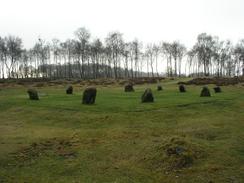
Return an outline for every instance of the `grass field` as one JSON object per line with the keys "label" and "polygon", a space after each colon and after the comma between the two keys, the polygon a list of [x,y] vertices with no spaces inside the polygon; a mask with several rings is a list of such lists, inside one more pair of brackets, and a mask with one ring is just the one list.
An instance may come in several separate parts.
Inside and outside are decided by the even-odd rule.
{"label": "grass field", "polygon": [[[164,90],[160,92],[156,90],[156,84],[135,86],[135,93],[124,93],[121,86],[97,87],[98,90],[96,104],[88,106],[81,104],[81,96],[83,88],[79,86],[75,86],[74,94],[69,96],[65,94],[65,86],[57,86],[37,88],[40,95],[40,101],[29,101],[25,87],[20,86],[1,88],[0,93],[0,182],[27,183],[65,183],[111,183],[152,183],[156,182],[165,183],[183,182],[214,183],[240,183],[244,182],[244,87],[239,85],[222,87],[223,93],[215,94],[212,89],[214,85],[209,85],[213,97],[207,98],[199,97],[201,86],[187,86],[187,93],[179,93],[176,81],[166,81],[162,83]],[[141,95],[146,87],[151,87],[156,101],[150,104],[141,104],[140,99]]]}

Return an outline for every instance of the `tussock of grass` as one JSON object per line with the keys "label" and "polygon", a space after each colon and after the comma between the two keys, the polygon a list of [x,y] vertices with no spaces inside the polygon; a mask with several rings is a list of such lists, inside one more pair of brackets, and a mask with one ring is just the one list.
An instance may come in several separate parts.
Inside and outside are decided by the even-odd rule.
{"label": "tussock of grass", "polygon": [[203,160],[204,152],[203,148],[198,145],[191,142],[182,137],[171,137],[173,138],[166,139],[149,149],[148,150],[148,154],[147,156],[146,154],[144,159],[147,163],[147,166],[149,166],[151,170],[155,171],[166,172],[175,172],[184,168],[188,168],[194,166],[195,161],[200,161],[199,159]]}
{"label": "tussock of grass", "polygon": [[77,155],[77,147],[80,143],[78,139],[75,136],[71,138],[52,138],[44,140],[38,142],[34,142],[29,145],[24,146],[19,149],[15,152],[10,155],[10,157],[9,161],[11,166],[21,166],[19,167],[26,166],[30,166],[41,158],[47,157],[51,157],[68,158],[75,158]]}

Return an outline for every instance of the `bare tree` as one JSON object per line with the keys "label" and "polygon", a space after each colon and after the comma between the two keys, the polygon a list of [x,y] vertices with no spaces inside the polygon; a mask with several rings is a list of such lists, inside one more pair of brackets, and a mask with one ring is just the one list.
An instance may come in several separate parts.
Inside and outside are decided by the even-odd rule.
{"label": "bare tree", "polygon": [[173,76],[173,72],[172,59],[172,47],[170,43],[164,42],[162,44],[162,53],[166,56],[167,62],[167,72],[168,76],[172,77]]}
{"label": "bare tree", "polygon": [[185,73],[194,76],[237,76],[244,75],[244,40],[240,40],[235,46],[229,41],[222,41],[216,36],[209,35],[205,33],[199,34],[197,41],[188,53],[186,47],[178,41],[171,42],[163,42],[159,44],[152,43],[143,47],[142,43],[136,39],[125,43],[123,36],[120,32],[110,32],[104,41],[95,38],[90,44],[90,32],[83,27],[74,32],[76,39],[69,39],[63,42],[57,39],[53,39],[51,44],[40,38],[32,48],[28,50],[22,48],[22,40],[18,37],[12,36],[4,37],[0,37],[0,78],[12,77],[16,78],[20,77],[25,78],[31,77],[62,78],[80,78],[84,79],[105,77],[106,78],[133,78],[147,75],[142,72],[145,68],[149,77],[159,76],[159,68],[163,64],[159,64],[159,60],[162,62],[167,61],[166,72],[170,77],[183,75],[182,66],[182,62],[186,60],[185,69]]}
{"label": "bare tree", "polygon": [[109,57],[110,56],[113,63],[114,75],[115,78],[117,78],[119,77],[119,73],[120,59],[123,53],[124,45],[124,41],[121,33],[119,32],[110,32],[107,38],[106,39],[106,44],[110,53]]}
{"label": "bare tree", "polygon": [[155,60],[156,67],[155,65],[157,77],[159,77],[158,66],[158,59],[160,52],[160,46],[156,44],[153,44],[153,48],[152,48]]}
{"label": "bare tree", "polygon": [[[78,56],[78,60],[80,75],[81,78],[84,78],[84,68],[85,60],[87,57],[88,48],[89,40],[91,35],[89,31],[84,27],[82,27],[75,31],[75,35],[78,40],[78,42],[76,44],[76,52]],[[80,62],[81,59],[82,65]]]}
{"label": "bare tree", "polygon": [[154,64],[154,54],[153,45],[152,44],[148,44],[146,48],[146,54],[149,62],[148,62],[151,68],[151,72],[153,78],[154,76],[154,68],[153,70]]}
{"label": "bare tree", "polygon": [[194,47],[195,51],[196,52],[198,57],[198,62],[199,60],[200,64],[203,64],[204,75],[206,76],[210,76],[209,75],[211,60],[213,53],[213,47],[215,43],[213,37],[210,35],[205,34],[207,33],[203,33],[199,35],[197,39],[197,42]]}
{"label": "bare tree", "polygon": [[22,46],[22,40],[18,37],[13,36],[9,36],[5,38],[7,51],[7,59],[5,61],[5,65],[7,69],[8,77],[13,77],[15,76],[15,72],[14,71],[16,62],[21,58]]}
{"label": "bare tree", "polygon": [[5,64],[7,61],[7,48],[5,39],[0,37],[0,56],[1,72],[3,80],[5,78],[5,74],[4,74],[5,72],[5,67],[4,69],[5,65]]}
{"label": "bare tree", "polygon": [[241,71],[242,72],[242,76],[244,76],[244,39],[240,40],[237,44],[234,49],[235,60],[236,64],[236,69],[237,75],[241,75]]}

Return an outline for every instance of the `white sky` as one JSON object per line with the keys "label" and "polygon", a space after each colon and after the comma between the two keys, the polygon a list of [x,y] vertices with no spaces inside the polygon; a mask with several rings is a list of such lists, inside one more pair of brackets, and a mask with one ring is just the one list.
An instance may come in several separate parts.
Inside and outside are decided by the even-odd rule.
{"label": "white sky", "polygon": [[19,36],[23,39],[24,44],[28,49],[33,45],[39,36],[50,41],[54,38],[58,38],[63,41],[69,38],[74,38],[73,34],[76,29],[84,26],[89,29],[94,37],[105,38],[108,32],[116,30],[122,32],[127,40],[131,40],[137,38],[145,43],[149,42],[181,40],[188,47],[193,45],[199,33],[206,32],[214,35],[218,35],[221,39],[230,39],[235,42],[239,39],[244,37],[244,0],[85,0],[0,0],[0,36],[5,36],[11,34]]}

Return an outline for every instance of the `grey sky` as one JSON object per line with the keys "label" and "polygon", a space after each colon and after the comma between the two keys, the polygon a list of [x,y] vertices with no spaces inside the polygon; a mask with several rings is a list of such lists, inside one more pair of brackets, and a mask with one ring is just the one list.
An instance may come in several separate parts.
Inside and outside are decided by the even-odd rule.
{"label": "grey sky", "polygon": [[189,47],[194,43],[198,34],[204,32],[220,36],[221,39],[230,39],[235,42],[239,39],[244,37],[244,1],[242,0],[85,0],[0,0],[0,36],[4,36],[11,34],[20,36],[23,40],[26,47],[31,47],[39,36],[49,41],[53,38],[58,38],[64,41],[65,39],[74,37],[73,34],[78,27],[84,26],[90,30],[93,37],[104,38],[109,31],[117,30],[123,33],[125,38],[129,40],[136,38],[144,42],[153,42],[165,40],[166,41],[180,40]]}

